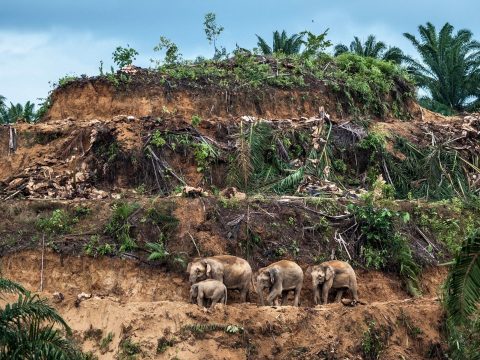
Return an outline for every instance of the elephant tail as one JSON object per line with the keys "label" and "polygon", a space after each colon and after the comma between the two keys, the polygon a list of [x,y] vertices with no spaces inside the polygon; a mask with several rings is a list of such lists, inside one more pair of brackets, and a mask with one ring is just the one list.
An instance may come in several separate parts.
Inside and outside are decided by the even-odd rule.
{"label": "elephant tail", "polygon": [[226,286],[224,289],[224,305],[227,305],[227,296],[228,292]]}

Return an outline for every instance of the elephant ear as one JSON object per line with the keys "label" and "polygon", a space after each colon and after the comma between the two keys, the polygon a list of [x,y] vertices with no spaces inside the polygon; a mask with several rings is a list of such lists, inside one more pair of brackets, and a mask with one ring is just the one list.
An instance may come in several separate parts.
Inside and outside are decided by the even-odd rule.
{"label": "elephant ear", "polygon": [[331,279],[334,275],[334,270],[331,266],[327,266],[324,268],[325,274],[325,281],[327,281]]}
{"label": "elephant ear", "polygon": [[206,275],[207,277],[211,277],[212,269],[211,265],[207,262],[206,267]]}
{"label": "elephant ear", "polygon": [[305,272],[306,277],[307,276],[310,276],[312,272],[313,269],[312,266],[308,266]]}
{"label": "elephant ear", "polygon": [[269,270],[270,280],[271,284],[273,285],[275,282],[278,274],[278,270],[279,269],[273,268]]}

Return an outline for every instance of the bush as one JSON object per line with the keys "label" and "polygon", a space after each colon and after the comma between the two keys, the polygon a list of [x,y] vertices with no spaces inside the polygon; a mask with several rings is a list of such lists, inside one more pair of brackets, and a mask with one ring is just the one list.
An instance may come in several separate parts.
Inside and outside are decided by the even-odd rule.
{"label": "bush", "polygon": [[413,257],[407,238],[399,233],[395,225],[395,221],[399,219],[404,222],[409,221],[409,214],[396,212],[385,208],[378,208],[374,206],[373,201],[368,201],[364,206],[354,205],[350,205],[350,210],[354,213],[359,226],[360,233],[359,237],[360,253],[365,263],[368,267],[372,267],[378,270],[382,269],[393,270],[400,274],[406,282],[407,290],[414,295],[418,295],[419,291],[418,280],[418,276],[420,269]]}
{"label": "bush", "polygon": [[129,251],[137,247],[135,240],[132,238],[131,229],[132,225],[130,219],[131,215],[139,208],[139,205],[135,203],[128,203],[120,202],[113,205],[112,208],[113,212],[112,217],[105,229],[106,233],[114,238],[120,246],[119,250],[122,252]]}
{"label": "bush", "polygon": [[50,235],[55,234],[64,234],[70,232],[73,225],[77,223],[78,219],[76,217],[72,217],[63,210],[61,209],[57,209],[52,212],[51,217],[43,218],[39,219],[36,224],[39,229],[44,232]]}

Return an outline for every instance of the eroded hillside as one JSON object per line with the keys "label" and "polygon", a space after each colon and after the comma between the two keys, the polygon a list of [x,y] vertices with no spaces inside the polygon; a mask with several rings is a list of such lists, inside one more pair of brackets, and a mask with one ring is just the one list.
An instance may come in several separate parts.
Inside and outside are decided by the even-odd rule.
{"label": "eroded hillside", "polygon": [[[313,359],[368,359],[378,355],[383,359],[444,359],[445,345],[439,296],[447,268],[439,265],[449,260],[470,228],[480,226],[476,207],[449,200],[479,190],[478,164],[480,116],[472,115],[445,118],[420,108],[407,93],[410,87],[399,80],[381,99],[354,113],[345,110],[362,102],[361,98],[349,99],[329,82],[307,77],[291,88],[274,83],[257,87],[245,86],[227,77],[243,65],[227,64],[230,68],[217,84],[204,78],[180,78],[176,72],[162,78],[139,69],[114,83],[104,78],[82,79],[59,88],[51,95],[52,104],[43,121],[35,125],[21,123],[0,129],[0,194],[1,274],[47,296],[73,328],[75,340],[87,351],[92,351],[100,359],[207,359]],[[255,270],[281,258],[297,261],[306,274],[300,307],[258,307],[252,290],[249,304],[240,304],[236,292],[229,293],[229,304],[207,313],[187,302],[189,286],[185,271],[186,263],[194,257],[228,253],[246,258]],[[340,304],[314,306],[307,267],[331,258],[350,261],[357,272],[362,304],[352,307]],[[391,104],[379,112],[377,104]],[[405,275],[405,266],[413,272]]]}

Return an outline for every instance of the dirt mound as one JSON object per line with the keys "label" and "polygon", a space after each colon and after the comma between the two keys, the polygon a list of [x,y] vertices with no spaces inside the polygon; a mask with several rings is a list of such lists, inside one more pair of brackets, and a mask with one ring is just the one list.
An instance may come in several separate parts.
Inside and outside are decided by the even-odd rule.
{"label": "dirt mound", "polygon": [[194,115],[200,116],[207,119],[230,119],[247,114],[253,116],[259,116],[267,118],[288,118],[306,116],[312,116],[318,113],[319,106],[326,106],[335,111],[334,100],[329,98],[324,89],[320,88],[312,91],[294,91],[271,88],[254,91],[240,91],[233,93],[212,89],[170,89],[160,84],[145,86],[130,91],[118,90],[112,85],[104,81],[91,80],[72,84],[53,94],[52,105],[47,114],[45,120],[73,117],[78,121],[97,119],[107,120],[116,115],[132,115],[139,118],[147,116],[162,117],[173,115],[189,119]]}

